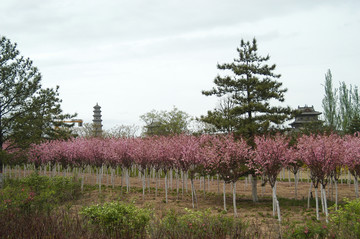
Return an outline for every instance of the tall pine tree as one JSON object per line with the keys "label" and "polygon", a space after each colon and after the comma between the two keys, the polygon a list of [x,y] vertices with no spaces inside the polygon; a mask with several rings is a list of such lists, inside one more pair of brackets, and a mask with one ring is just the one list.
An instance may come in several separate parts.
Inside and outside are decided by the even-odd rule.
{"label": "tall pine tree", "polygon": [[[229,121],[234,128],[234,133],[247,139],[248,144],[254,147],[254,139],[255,135],[267,133],[271,128],[275,128],[291,118],[292,111],[289,107],[271,106],[270,101],[276,100],[282,102],[284,101],[284,94],[288,89],[282,88],[282,83],[277,81],[280,75],[274,73],[276,66],[275,64],[269,66],[266,63],[270,58],[269,54],[265,57],[258,55],[256,38],[252,42],[241,40],[240,46],[237,50],[239,57],[231,63],[220,64],[216,65],[219,70],[226,70],[231,72],[231,75],[222,76],[218,75],[213,82],[217,85],[208,91],[201,92],[207,96],[215,95],[219,97],[227,97],[232,103],[232,107],[226,111],[226,115],[221,116],[221,112],[218,108],[213,111],[208,111],[208,115],[200,117],[203,121],[214,124],[220,130],[229,126]],[[257,182],[253,171],[252,173],[254,178],[253,185],[253,201],[257,201],[257,190],[256,188]]]}
{"label": "tall pine tree", "polygon": [[[253,146],[253,139],[255,135],[266,133],[270,128],[278,126],[291,117],[292,110],[289,107],[271,106],[270,101],[276,100],[284,102],[284,93],[288,90],[282,87],[282,83],[277,81],[280,75],[273,73],[276,67],[275,63],[270,66],[265,63],[271,58],[268,54],[266,57],[258,56],[256,39],[254,38],[252,42],[241,40],[240,48],[236,48],[240,58],[234,59],[234,63],[217,64],[218,69],[232,71],[231,75],[222,76],[218,75],[214,81],[216,87],[208,91],[201,92],[206,96],[214,95],[221,97],[228,97],[232,102],[232,109],[227,111],[227,119],[232,118],[235,126],[234,132],[248,139],[249,144]],[[207,116],[202,116],[202,120],[208,123],[212,123],[212,115],[217,114],[220,110],[216,109],[213,111],[209,111]],[[216,125],[222,126],[217,121]],[[224,121],[224,125],[229,123]]]}

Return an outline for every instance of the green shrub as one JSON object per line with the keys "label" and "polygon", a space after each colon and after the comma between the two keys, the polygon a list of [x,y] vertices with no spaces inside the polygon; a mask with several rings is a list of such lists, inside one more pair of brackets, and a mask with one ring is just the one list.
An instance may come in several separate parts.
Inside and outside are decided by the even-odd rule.
{"label": "green shrub", "polygon": [[56,177],[50,178],[46,176],[40,176],[37,174],[32,174],[27,177],[20,179],[8,179],[5,183],[4,188],[0,190],[0,212],[7,210],[13,210],[24,213],[28,213],[38,211],[50,212],[55,207],[67,201],[78,198],[80,195],[80,183],[70,178]]}
{"label": "green shrub", "polygon": [[288,229],[287,227],[284,234],[284,238],[338,238],[347,239],[360,238],[360,199],[349,201],[351,200],[344,199],[345,203],[343,206],[339,206],[339,210],[335,210],[333,206],[329,215],[329,223],[321,222],[315,220],[317,218],[306,221],[305,225],[291,225]]}
{"label": "green shrub", "polygon": [[172,210],[168,212],[166,216],[150,227],[149,235],[153,238],[228,238],[226,237],[235,238],[247,238],[246,231],[248,224],[243,223],[240,219],[235,219],[231,217],[227,217],[222,215],[211,215],[211,211],[209,209],[205,211],[196,211],[185,209],[187,213],[181,214]]}
{"label": "green shrub", "polygon": [[104,231],[111,236],[124,238],[136,238],[145,237],[146,233],[146,229],[148,225],[151,218],[151,214],[149,210],[145,209],[138,208],[132,204],[127,204],[119,202],[112,202],[110,203],[106,203],[102,205],[95,205],[83,208],[80,212],[85,218],[89,223],[96,226],[96,228],[100,227]]}
{"label": "green shrub", "polygon": [[325,222],[323,223],[311,221],[307,221],[305,225],[298,226],[294,225],[293,225],[285,231],[285,233],[284,238],[299,239],[306,239],[311,238],[318,239],[327,238],[331,235],[328,224],[327,226]]}
{"label": "green shrub", "polygon": [[332,228],[333,232],[337,238],[360,238],[360,199],[352,200],[344,199],[345,203],[346,202],[344,206],[340,206],[338,210],[331,213],[330,216],[330,221]]}

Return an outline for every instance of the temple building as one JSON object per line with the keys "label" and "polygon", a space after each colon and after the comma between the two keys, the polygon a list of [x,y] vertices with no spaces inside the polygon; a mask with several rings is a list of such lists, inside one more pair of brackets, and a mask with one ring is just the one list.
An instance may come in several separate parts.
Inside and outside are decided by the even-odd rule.
{"label": "temple building", "polygon": [[317,118],[321,113],[322,112],[315,111],[313,106],[310,107],[306,105],[303,107],[298,106],[298,111],[301,113],[295,116],[295,121],[290,124],[295,130],[298,129],[302,128],[306,126],[320,124],[323,122]]}
{"label": "temple building", "polygon": [[94,107],[93,124],[93,134],[95,137],[99,137],[102,136],[102,125],[101,112],[100,108],[101,108],[97,103]]}

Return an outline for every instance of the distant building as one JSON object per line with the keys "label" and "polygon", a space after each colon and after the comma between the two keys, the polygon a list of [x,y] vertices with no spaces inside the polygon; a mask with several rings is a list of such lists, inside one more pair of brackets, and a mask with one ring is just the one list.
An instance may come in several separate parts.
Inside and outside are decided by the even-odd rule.
{"label": "distant building", "polygon": [[305,126],[320,124],[323,122],[317,118],[321,113],[322,112],[315,111],[313,106],[310,107],[305,105],[306,106],[302,107],[298,106],[298,110],[301,113],[295,116],[295,121],[290,124],[293,127],[291,128],[298,129],[302,128]]}
{"label": "distant building", "polygon": [[101,112],[100,108],[101,108],[97,103],[94,107],[93,124],[93,134],[95,137],[99,137],[102,136],[102,125]]}

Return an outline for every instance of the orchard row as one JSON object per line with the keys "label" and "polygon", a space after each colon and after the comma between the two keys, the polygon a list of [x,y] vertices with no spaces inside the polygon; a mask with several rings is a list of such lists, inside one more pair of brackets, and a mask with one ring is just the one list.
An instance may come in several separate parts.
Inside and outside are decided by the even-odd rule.
{"label": "orchard row", "polygon": [[[277,213],[280,221],[280,212],[276,194],[276,184],[277,176],[283,168],[287,168],[294,173],[296,182],[299,169],[306,166],[309,171],[311,180],[315,189],[315,198],[317,202],[317,190],[320,184],[322,202],[326,204],[325,188],[330,178],[335,181],[335,188],[343,168],[347,168],[354,177],[356,187],[356,197],[358,197],[357,182],[360,171],[360,138],[353,136],[342,137],[333,134],[324,136],[320,135],[303,136],[297,139],[297,143],[290,144],[290,139],[282,135],[256,137],[254,149],[247,145],[246,141],[242,139],[235,139],[231,136],[215,135],[190,136],[184,135],[168,137],[131,138],[127,139],[76,138],[66,141],[51,141],[32,146],[27,155],[28,161],[38,166],[43,165],[55,165],[60,164],[64,168],[69,167],[84,168],[90,165],[100,168],[104,165],[113,168],[120,167],[128,171],[135,164],[145,179],[146,170],[151,168],[157,172],[160,170],[165,173],[165,185],[168,170],[173,170],[177,172],[187,172],[191,181],[192,188],[195,174],[206,176],[218,175],[224,182],[233,184],[234,209],[235,216],[236,212],[235,186],[239,178],[251,174],[255,174],[266,178],[273,190],[273,215]],[[192,189],[193,203],[196,198],[195,190]],[[318,208],[316,216],[319,220]]]}

